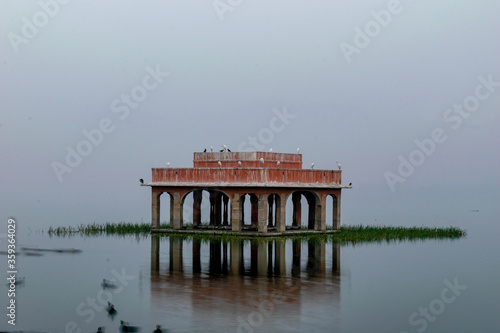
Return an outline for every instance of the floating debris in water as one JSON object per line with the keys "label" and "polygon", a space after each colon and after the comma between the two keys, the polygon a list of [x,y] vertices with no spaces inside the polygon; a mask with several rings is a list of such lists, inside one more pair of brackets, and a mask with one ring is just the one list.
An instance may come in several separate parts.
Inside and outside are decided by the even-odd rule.
{"label": "floating debris in water", "polygon": [[48,249],[30,248],[23,247],[21,248],[23,251],[44,252],[48,252],[67,253],[79,253],[83,251],[79,249],[70,248],[64,249],[65,248],[57,249]]}

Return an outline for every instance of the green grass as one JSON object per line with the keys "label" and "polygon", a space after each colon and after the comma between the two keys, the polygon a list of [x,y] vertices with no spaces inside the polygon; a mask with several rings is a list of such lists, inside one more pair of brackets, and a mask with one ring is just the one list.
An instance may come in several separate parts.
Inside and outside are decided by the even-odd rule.
{"label": "green grass", "polygon": [[[367,242],[385,242],[412,241],[430,239],[457,239],[466,236],[466,231],[455,227],[440,228],[424,227],[403,227],[369,226],[357,225],[355,226],[343,226],[338,233],[325,234],[291,235],[285,237],[293,239],[303,239],[323,241],[328,240],[340,243],[346,243],[353,244]],[[149,235],[151,231],[151,224],[141,223],[112,223],[98,224],[95,223],[87,225],[81,225],[76,228],[66,227],[49,228],[47,233],[51,236],[61,236],[82,235],[86,236],[115,235],[124,236],[128,235],[143,236]],[[218,239],[227,240],[248,238],[237,233],[227,232],[226,234],[216,235],[202,231],[200,231],[195,234],[176,234],[174,236],[189,239],[193,238],[203,240]],[[166,224],[161,224],[160,229],[170,229],[170,225]],[[274,239],[283,238],[283,236],[275,237],[256,237],[264,239]],[[191,227],[193,226],[185,223],[184,227]],[[170,237],[175,234],[163,234]]]}

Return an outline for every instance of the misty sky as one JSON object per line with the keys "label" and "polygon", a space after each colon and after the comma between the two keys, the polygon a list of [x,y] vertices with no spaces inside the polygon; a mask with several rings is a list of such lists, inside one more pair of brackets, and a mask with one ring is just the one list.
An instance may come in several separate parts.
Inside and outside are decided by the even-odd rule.
{"label": "misty sky", "polygon": [[[314,162],[317,169],[335,169],[337,160],[343,165],[343,183],[353,182],[355,188],[342,193],[342,223],[371,223],[374,219],[387,224],[402,224],[421,207],[445,204],[448,210],[475,209],[496,205],[499,199],[500,85],[500,1],[377,1],[263,0],[131,1],[12,1],[0,0],[0,209],[2,221],[12,216],[33,230],[55,226],[97,222],[150,221],[150,189],[139,186],[138,178],[151,179],[151,167],[162,167],[169,161],[172,167],[192,167],[193,152],[225,144],[231,149],[295,152],[300,146],[305,168]],[[78,149],[86,155],[68,160],[68,153]],[[445,224],[453,220],[442,218],[421,224]],[[401,167],[402,160],[415,162],[409,170]],[[485,194],[490,202],[477,199]]]}

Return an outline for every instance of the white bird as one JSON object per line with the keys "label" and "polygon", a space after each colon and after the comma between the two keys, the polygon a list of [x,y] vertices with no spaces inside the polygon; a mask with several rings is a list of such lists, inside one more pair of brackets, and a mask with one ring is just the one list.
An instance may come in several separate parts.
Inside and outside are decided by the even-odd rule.
{"label": "white bird", "polygon": [[168,168],[170,166],[170,162],[167,162],[166,165]]}
{"label": "white bird", "polygon": [[271,147],[269,150],[269,152],[272,152],[273,151]]}
{"label": "white bird", "polygon": [[280,165],[280,161],[277,161],[277,165],[279,168]]}
{"label": "white bird", "polygon": [[223,166],[222,165],[221,161],[218,161],[218,162],[219,167]]}
{"label": "white bird", "polygon": [[341,170],[341,165],[338,161],[336,162],[339,170]]}
{"label": "white bird", "polygon": [[264,159],[262,158],[260,158],[260,161],[261,165],[264,165]]}
{"label": "white bird", "polygon": [[297,148],[297,155],[300,151],[300,148]]}
{"label": "white bird", "polygon": [[238,165],[241,166],[242,165],[241,161],[238,161]]}
{"label": "white bird", "polygon": [[315,164],[316,163],[311,163],[311,169],[313,169]]}
{"label": "white bird", "polygon": [[224,150],[225,151],[229,150],[228,149],[226,145],[222,145],[222,146]]}
{"label": "white bird", "polygon": [[213,146],[210,146],[210,149],[212,153],[213,151]]}

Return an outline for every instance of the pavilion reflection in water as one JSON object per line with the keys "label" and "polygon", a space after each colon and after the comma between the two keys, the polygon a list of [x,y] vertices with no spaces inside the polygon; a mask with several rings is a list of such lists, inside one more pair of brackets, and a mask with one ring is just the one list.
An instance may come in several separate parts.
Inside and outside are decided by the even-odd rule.
{"label": "pavilion reflection in water", "polygon": [[326,325],[324,329],[335,326],[340,305],[340,247],[338,243],[294,240],[219,240],[203,241],[191,239],[187,240],[177,237],[161,237],[151,236],[151,299],[152,307],[159,315],[184,317],[194,327],[232,327],[243,332],[244,325],[251,325],[254,329],[254,323],[263,318],[268,320],[267,324],[273,323],[268,329],[279,327],[285,331],[304,324],[313,318],[316,324],[320,323]]}
{"label": "pavilion reflection in water", "polygon": [[[340,245],[336,243],[328,243],[312,240],[307,241],[295,240],[217,240],[203,241],[194,239],[187,241],[179,237],[168,238],[169,250],[169,260],[167,266],[169,272],[185,273],[190,269],[193,276],[198,274],[249,275],[285,276],[300,277],[304,272],[311,276],[328,276],[326,269],[326,247],[329,247],[328,256],[331,261],[330,274],[334,277],[340,274]],[[160,237],[153,237],[151,239],[151,276],[158,275],[162,270],[163,266],[160,262]],[[202,258],[208,259],[208,270],[202,270]],[[192,246],[189,253],[185,253],[185,246]],[[190,262],[184,263],[189,254],[191,258]],[[207,251],[202,251],[202,246],[208,247]],[[287,256],[286,250],[287,246],[291,247],[291,253],[289,247]],[[209,252],[204,257],[201,252]],[[308,244],[304,252],[304,243]],[[291,254],[291,259],[287,259]]]}

